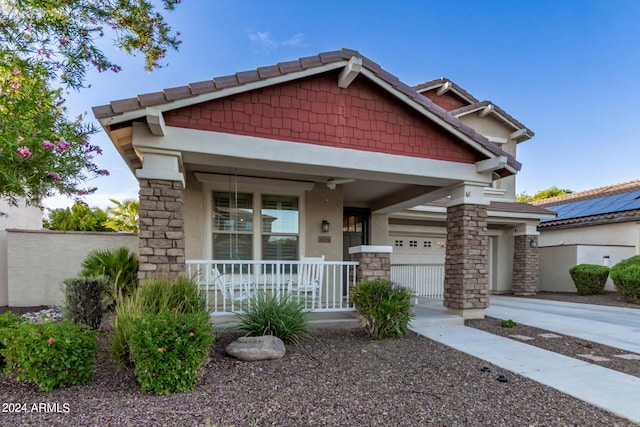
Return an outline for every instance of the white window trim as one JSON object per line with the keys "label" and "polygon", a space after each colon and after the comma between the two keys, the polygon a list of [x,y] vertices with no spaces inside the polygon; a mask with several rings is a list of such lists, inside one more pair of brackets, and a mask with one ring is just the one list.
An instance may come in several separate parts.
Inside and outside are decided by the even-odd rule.
{"label": "white window trim", "polygon": [[253,213],[254,229],[252,233],[253,255],[255,260],[262,260],[262,225],[261,218],[262,202],[261,195],[266,194],[271,195],[298,196],[299,222],[299,257],[305,256],[306,240],[306,191],[313,189],[314,183],[268,179],[240,176],[202,173],[195,173],[196,180],[203,183],[204,197],[204,217],[205,221],[204,230],[208,242],[204,247],[205,259],[213,259],[211,239],[213,235],[212,225],[213,205],[213,192],[250,193],[253,195]]}

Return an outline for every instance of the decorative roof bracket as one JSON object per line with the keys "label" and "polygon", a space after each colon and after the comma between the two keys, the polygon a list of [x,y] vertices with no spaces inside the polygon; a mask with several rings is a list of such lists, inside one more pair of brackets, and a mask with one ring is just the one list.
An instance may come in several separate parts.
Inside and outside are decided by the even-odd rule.
{"label": "decorative roof bracket", "polygon": [[146,120],[150,130],[153,135],[160,136],[165,136],[165,124],[162,112],[159,109],[147,107],[146,112]]}
{"label": "decorative roof bracket", "polygon": [[348,63],[341,72],[338,79],[338,86],[342,88],[347,88],[359,74],[362,68],[362,58],[356,57],[355,56],[350,59]]}
{"label": "decorative roof bracket", "polygon": [[438,89],[436,93],[439,96],[443,95],[445,93],[450,89],[452,85],[450,81],[448,81]]}

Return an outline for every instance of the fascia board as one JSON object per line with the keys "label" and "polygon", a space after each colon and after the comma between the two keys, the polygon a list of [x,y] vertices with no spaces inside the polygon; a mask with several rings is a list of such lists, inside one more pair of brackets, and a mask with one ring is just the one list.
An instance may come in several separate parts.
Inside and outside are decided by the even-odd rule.
{"label": "fascia board", "polygon": [[[167,126],[165,138],[154,136],[142,127],[135,126],[133,142],[135,147],[145,147],[161,149],[246,159],[348,170],[351,177],[364,179],[376,177],[394,179],[398,182],[407,183],[424,184],[424,179],[440,179],[444,181],[484,181],[487,177],[477,172],[475,163],[462,163],[343,148],[329,147],[320,145],[198,130]],[[406,181],[406,177],[416,177],[411,181]],[[286,158],[281,154],[286,152]]]}

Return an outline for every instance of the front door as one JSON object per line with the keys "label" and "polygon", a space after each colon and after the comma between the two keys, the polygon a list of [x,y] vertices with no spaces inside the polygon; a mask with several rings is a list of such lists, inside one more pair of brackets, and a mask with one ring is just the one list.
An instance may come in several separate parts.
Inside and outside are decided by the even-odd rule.
{"label": "front door", "polygon": [[[369,239],[370,233],[369,226],[370,210],[366,209],[350,208],[345,208],[343,212],[343,261],[350,261],[349,247],[351,247],[369,244]],[[350,278],[348,278],[346,268],[343,272],[343,283],[348,284]],[[347,295],[347,286],[343,288],[343,297]],[[348,286],[354,286],[351,282]]]}
{"label": "front door", "polygon": [[349,208],[345,208],[343,212],[343,260],[350,261],[349,248],[351,247],[369,244],[369,226],[370,210],[366,209]]}

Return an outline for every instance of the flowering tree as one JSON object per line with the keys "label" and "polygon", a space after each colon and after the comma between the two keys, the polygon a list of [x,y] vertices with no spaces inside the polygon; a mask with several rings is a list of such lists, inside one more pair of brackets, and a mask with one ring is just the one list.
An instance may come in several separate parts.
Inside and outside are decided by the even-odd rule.
{"label": "flowering tree", "polygon": [[[29,204],[40,204],[42,198],[57,193],[78,197],[92,192],[96,189],[82,186],[89,178],[109,174],[94,163],[95,156],[101,153],[100,148],[89,143],[89,136],[97,131],[93,126],[83,123],[83,116],[68,118],[62,95],[65,88],[81,89],[84,85],[87,68],[94,67],[100,71],[120,72],[120,67],[109,60],[97,45],[97,40],[108,32],[115,40],[117,46],[130,54],[141,53],[145,58],[145,69],[150,70],[158,67],[168,49],[177,49],[179,42],[175,36],[170,34],[170,28],[150,0],[0,0],[0,196],[15,204],[21,197]],[[180,0],[161,0],[165,10],[172,10]]]}

